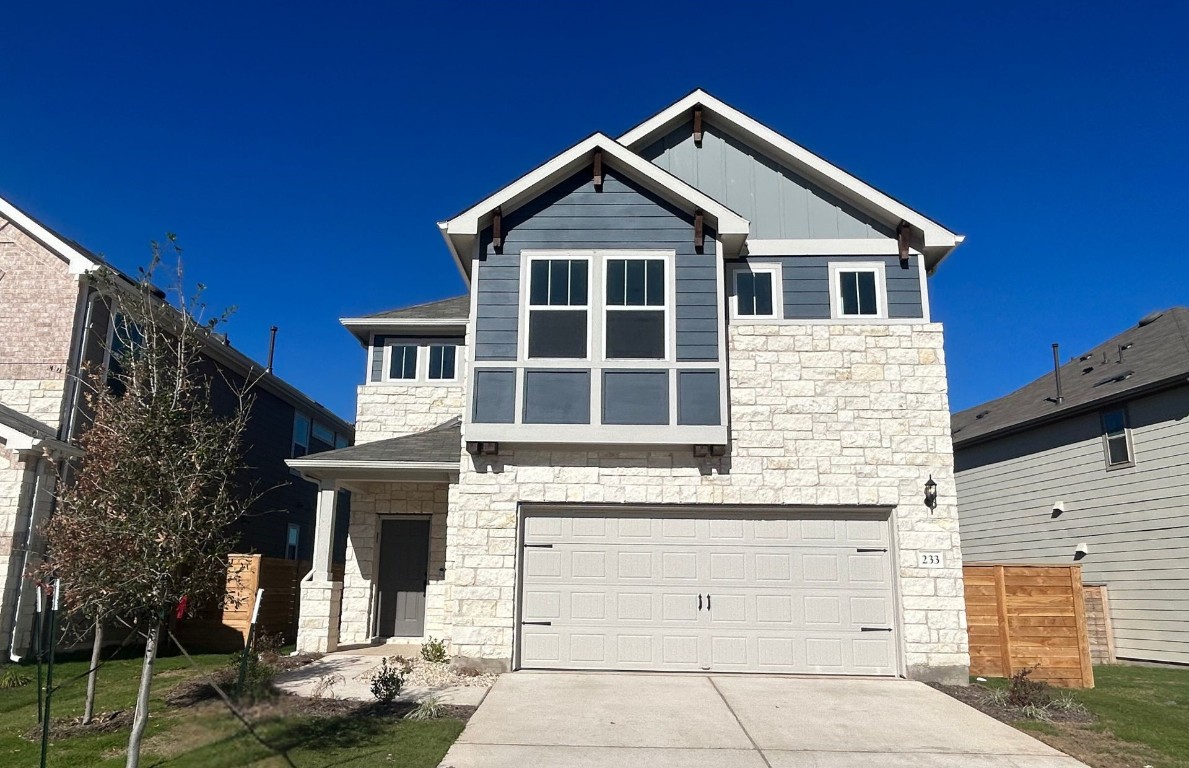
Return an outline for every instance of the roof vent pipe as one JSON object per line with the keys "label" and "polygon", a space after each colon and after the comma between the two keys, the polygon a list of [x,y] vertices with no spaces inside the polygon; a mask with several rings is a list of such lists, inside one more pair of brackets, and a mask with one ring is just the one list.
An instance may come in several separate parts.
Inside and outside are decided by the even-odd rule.
{"label": "roof vent pipe", "polygon": [[1052,343],[1054,371],[1056,390],[1056,396],[1055,403],[1059,405],[1063,404],[1063,398],[1061,382],[1060,370],[1059,347],[1059,343]]}
{"label": "roof vent pipe", "polygon": [[266,372],[271,373],[273,372],[273,368],[276,338],[278,327],[274,325],[270,329],[270,337],[269,350],[268,354]]}

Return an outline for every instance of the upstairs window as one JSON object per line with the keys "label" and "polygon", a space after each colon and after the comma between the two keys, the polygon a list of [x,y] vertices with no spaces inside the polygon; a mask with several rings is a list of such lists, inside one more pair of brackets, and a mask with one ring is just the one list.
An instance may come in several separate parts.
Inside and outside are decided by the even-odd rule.
{"label": "upstairs window", "polygon": [[529,266],[528,358],[584,359],[589,356],[588,330],[589,326],[589,262],[584,259],[532,259]]}
{"label": "upstairs window", "polygon": [[388,372],[388,380],[409,380],[416,379],[417,369],[418,347],[414,345],[392,345],[387,348],[389,357]]}
{"label": "upstairs window", "polygon": [[456,353],[457,347],[453,345],[430,345],[428,357],[428,380],[454,380],[456,376]]}
{"label": "upstairs window", "polygon": [[779,264],[769,264],[767,265],[751,265],[735,270],[733,274],[734,284],[733,308],[735,316],[740,318],[773,319],[780,316],[781,293],[782,289]]}
{"label": "upstairs window", "polygon": [[884,270],[882,264],[851,265],[847,264],[830,264],[830,273],[833,316],[837,318],[881,318],[886,316],[884,282]]}
{"label": "upstairs window", "polygon": [[310,429],[311,423],[309,418],[300,412],[296,412],[294,420],[292,448],[292,458],[298,458],[309,454]]}
{"label": "upstairs window", "polygon": [[1102,415],[1105,455],[1108,469],[1116,467],[1129,466],[1135,463],[1130,438],[1126,409],[1121,408],[1116,410],[1106,411]]}
{"label": "upstairs window", "polygon": [[666,359],[667,298],[665,260],[648,258],[607,259],[606,265],[605,354],[606,359]]}
{"label": "upstairs window", "polygon": [[285,559],[290,560],[294,560],[298,559],[300,538],[300,525],[291,523],[287,527],[286,535],[285,554]]}
{"label": "upstairs window", "polygon": [[314,421],[311,432],[312,436],[310,444],[311,452],[315,453],[332,450],[335,444],[335,434],[333,430],[321,423]]}

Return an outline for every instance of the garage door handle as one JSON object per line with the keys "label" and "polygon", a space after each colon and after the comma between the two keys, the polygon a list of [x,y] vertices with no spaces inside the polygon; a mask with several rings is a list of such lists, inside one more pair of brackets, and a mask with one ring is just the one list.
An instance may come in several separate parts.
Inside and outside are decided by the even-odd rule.
{"label": "garage door handle", "polygon": [[698,596],[698,609],[700,612],[703,608],[703,601],[702,596],[700,593]]}
{"label": "garage door handle", "polygon": [[879,552],[884,553],[888,552],[888,548],[858,548],[855,552],[862,553],[872,553]]}
{"label": "garage door handle", "polygon": [[522,625],[543,626],[551,626],[551,621],[522,621],[521,623]]}
{"label": "garage door handle", "polygon": [[526,543],[522,545],[526,548],[553,548],[553,544],[532,544]]}
{"label": "garage door handle", "polygon": [[711,606],[711,595],[707,593],[706,598],[706,610],[710,612]]}
{"label": "garage door handle", "polygon": [[891,628],[865,627],[861,627],[860,630],[862,632],[892,632]]}

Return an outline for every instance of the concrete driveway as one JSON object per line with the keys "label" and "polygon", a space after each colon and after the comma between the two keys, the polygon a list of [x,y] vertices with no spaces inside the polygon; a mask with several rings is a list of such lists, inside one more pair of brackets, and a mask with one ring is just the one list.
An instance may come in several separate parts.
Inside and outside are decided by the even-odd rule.
{"label": "concrete driveway", "polygon": [[440,765],[444,768],[515,768],[538,766],[585,768],[631,766],[659,768],[847,768],[854,766],[939,768],[1084,768],[1082,763],[921,683],[900,680],[791,678],[783,677],[518,672],[500,677]]}

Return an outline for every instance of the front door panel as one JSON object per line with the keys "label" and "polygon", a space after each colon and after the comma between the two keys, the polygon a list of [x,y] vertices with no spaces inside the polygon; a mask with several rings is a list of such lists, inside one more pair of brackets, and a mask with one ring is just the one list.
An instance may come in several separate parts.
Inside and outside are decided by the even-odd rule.
{"label": "front door panel", "polygon": [[429,536],[430,522],[426,520],[383,519],[381,526],[379,565],[377,582],[379,595],[376,635],[383,637],[420,637],[424,632],[425,594],[428,576]]}

